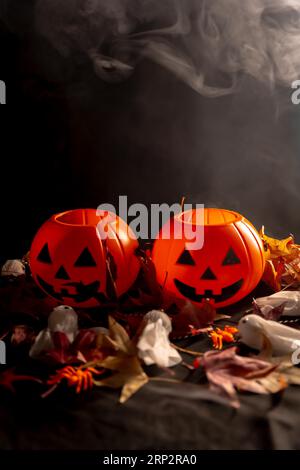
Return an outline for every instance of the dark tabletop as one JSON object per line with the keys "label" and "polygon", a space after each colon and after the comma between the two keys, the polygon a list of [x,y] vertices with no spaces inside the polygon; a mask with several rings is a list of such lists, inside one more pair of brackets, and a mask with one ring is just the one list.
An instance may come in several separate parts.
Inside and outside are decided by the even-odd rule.
{"label": "dark tabletop", "polygon": [[[241,407],[233,410],[224,400],[213,395],[205,382],[201,368],[193,372],[180,365],[173,368],[177,378],[186,380],[182,383],[172,383],[161,381],[151,381],[139,391],[123,405],[118,403],[119,392],[108,389],[95,389],[81,396],[69,393],[63,389],[42,400],[37,393],[27,389],[14,396],[3,389],[0,398],[0,446],[2,450],[64,450],[171,449],[300,449],[299,437],[300,433],[300,399],[299,388],[291,386],[282,393],[274,395],[257,395],[249,393],[240,394]],[[196,337],[182,340],[177,344],[197,351],[204,351],[211,347],[206,334]],[[231,318],[220,322],[220,324],[236,323],[240,317],[251,305],[251,295],[242,302],[226,311],[232,314]],[[147,371],[150,376],[166,374],[152,365]],[[256,295],[262,295],[266,290],[260,286]],[[188,362],[192,362],[193,358],[184,354],[184,359]]]}

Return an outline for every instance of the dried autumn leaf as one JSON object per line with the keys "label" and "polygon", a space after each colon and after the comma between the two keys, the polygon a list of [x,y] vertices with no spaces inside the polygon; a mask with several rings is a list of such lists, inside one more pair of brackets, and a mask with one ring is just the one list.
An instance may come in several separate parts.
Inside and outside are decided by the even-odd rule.
{"label": "dried autumn leaf", "polygon": [[277,366],[276,371],[282,375],[287,384],[289,384],[300,385],[300,369],[293,364],[291,358],[291,356],[284,356],[282,357],[275,357],[270,359],[270,362],[275,365]]}
{"label": "dried autumn leaf", "polygon": [[290,236],[284,239],[279,240],[265,235],[264,230],[264,226],[260,231],[260,235],[263,241],[267,247],[270,253],[270,257],[271,259],[280,257],[281,256],[285,256],[290,254],[293,247],[291,246],[294,244],[294,240],[292,236]]}
{"label": "dried autumn leaf", "polygon": [[293,285],[297,286],[300,282],[300,246],[294,243],[294,239],[291,235],[285,239],[279,240],[269,237],[264,234],[264,228],[262,228],[260,234],[265,248],[266,266],[263,280],[275,291],[279,291],[282,285]]}
{"label": "dried autumn leaf", "polygon": [[124,403],[134,394],[144,385],[148,382],[149,379],[145,373],[143,373],[138,375],[130,377],[125,384],[122,390],[120,399],[120,403]]}
{"label": "dried autumn leaf", "polygon": [[277,393],[285,389],[288,385],[284,375],[276,371],[273,371],[266,376],[261,378],[257,378],[253,380],[258,384],[258,385],[263,387],[264,390],[268,393],[272,394]]}
{"label": "dried autumn leaf", "polygon": [[135,347],[131,341],[125,329],[113,318],[109,316],[109,337],[112,343],[115,347],[116,351],[120,350],[124,353],[131,354],[135,353]]}
{"label": "dried autumn leaf", "polygon": [[96,342],[96,348],[99,348],[97,349],[101,350],[105,349],[111,352],[115,350],[115,346],[116,346],[113,340],[103,332],[99,332],[97,335]]}
{"label": "dried autumn leaf", "polygon": [[95,362],[95,365],[111,371],[112,375],[99,381],[94,381],[94,384],[98,386],[105,386],[113,388],[122,388],[120,399],[121,404],[125,402],[145,384],[149,381],[148,377],[145,373],[137,356],[136,347],[130,339],[125,329],[111,317],[109,317],[109,335],[102,339],[103,344],[109,345],[115,349],[115,354],[108,356],[104,360]]}
{"label": "dried autumn leaf", "polygon": [[293,249],[292,253],[289,257],[285,258],[285,269],[281,276],[282,280],[282,282],[286,285],[292,285],[296,287],[300,284],[300,250],[298,245],[294,245],[295,248]]}
{"label": "dried autumn leaf", "polygon": [[52,332],[51,337],[53,342],[54,348],[44,353],[45,357],[51,361],[51,362],[61,364],[65,364],[69,363],[76,362],[77,358],[77,354],[71,351],[70,342],[68,338],[65,333],[56,331],[58,332]]}
{"label": "dried autumn leaf", "polygon": [[262,281],[266,283],[269,286],[276,292],[280,290],[281,289],[281,285],[279,281],[278,275],[275,269],[273,262],[270,260],[266,260],[266,262],[265,269],[263,274]]}
{"label": "dried autumn leaf", "polygon": [[224,320],[229,319],[232,317],[229,315],[218,313],[217,312],[214,320],[214,323],[216,323],[216,322]]}
{"label": "dried autumn leaf", "polygon": [[172,331],[170,335],[171,339],[177,339],[191,334],[191,330],[190,326],[192,325],[194,331],[198,330],[201,334],[203,328],[206,328],[213,323],[216,315],[216,310],[214,304],[209,300],[205,300],[197,306],[188,300],[176,298],[176,303],[173,303],[171,307],[167,312],[170,316],[172,321]]}
{"label": "dried autumn leaf", "polygon": [[287,387],[289,384],[300,385],[300,369],[294,366],[291,360],[291,355],[280,357],[272,357],[273,351],[272,344],[270,340],[263,334],[263,347],[259,354],[254,358],[262,360],[267,361],[271,364],[276,367],[267,377],[256,378],[256,382],[263,386],[270,393],[275,393],[280,391]]}
{"label": "dried autumn leaf", "polygon": [[254,298],[253,303],[253,309],[255,314],[259,315],[268,320],[278,321],[281,316],[282,316],[287,302],[283,302],[283,303],[277,306],[272,308],[266,312],[260,308],[260,307]]}
{"label": "dried autumn leaf", "polygon": [[276,369],[268,375],[268,376],[256,379],[256,382],[263,386],[267,390],[271,393],[275,393],[282,390],[291,384],[300,385],[300,369],[294,366],[291,360],[291,356],[275,357],[271,357],[272,352],[272,348],[271,343],[266,340],[264,348],[261,352],[257,357],[261,358],[263,356],[268,357],[268,361],[276,367]]}
{"label": "dried autumn leaf", "polygon": [[13,314],[15,316],[18,314],[29,318],[31,325],[38,317],[47,316],[57,305],[57,301],[48,296],[47,296],[40,292],[33,280],[21,277],[17,277],[15,282],[5,285],[1,287],[0,306],[0,311]]}
{"label": "dried autumn leaf", "polygon": [[149,379],[143,370],[139,360],[136,356],[125,356],[113,357],[108,357],[103,361],[99,362],[97,365],[115,372],[113,375],[100,381],[95,381],[95,385],[102,386],[108,386],[114,388],[122,388],[120,399],[120,403],[124,403],[145,384],[147,383]]}
{"label": "dried autumn leaf", "polygon": [[[236,348],[234,347],[220,352],[213,351],[209,351],[204,354],[201,362],[205,369],[206,375],[210,384],[210,388],[218,394],[227,398],[233,407],[238,408],[240,405],[236,390],[241,390],[261,394],[271,393],[266,385],[260,380],[267,376],[276,369],[277,365],[271,364],[265,361],[254,358],[243,357],[236,354]],[[276,392],[280,389],[277,387]]]}

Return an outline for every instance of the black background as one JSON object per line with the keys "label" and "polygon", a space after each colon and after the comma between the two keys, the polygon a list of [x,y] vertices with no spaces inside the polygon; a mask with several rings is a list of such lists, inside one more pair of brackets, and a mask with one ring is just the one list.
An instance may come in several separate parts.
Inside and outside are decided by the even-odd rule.
{"label": "black background", "polygon": [[240,90],[236,93],[222,98],[205,98],[195,92],[165,69],[145,59],[140,62],[131,77],[120,83],[107,83],[97,77],[88,58],[83,58],[75,64],[61,57],[47,41],[35,32],[33,16],[33,1],[0,1],[0,5],[9,4],[7,22],[0,22],[0,79],[5,80],[7,87],[7,105],[0,108],[1,160],[1,212],[2,228],[1,259],[21,256],[29,249],[31,240],[40,224],[55,212],[76,207],[95,207],[104,202],[117,204],[118,195],[127,195],[130,203],[179,202],[184,194],[189,202],[228,208],[241,212],[258,227],[264,224],[268,233],[284,237],[291,232],[300,236],[299,203],[299,134],[298,127],[300,107],[291,105],[291,90],[268,87],[249,77],[242,78]]}

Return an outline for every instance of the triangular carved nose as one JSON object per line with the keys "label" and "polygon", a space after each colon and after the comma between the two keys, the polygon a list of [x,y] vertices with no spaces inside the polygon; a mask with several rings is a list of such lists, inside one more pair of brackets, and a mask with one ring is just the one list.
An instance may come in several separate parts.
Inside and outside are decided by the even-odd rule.
{"label": "triangular carved nose", "polygon": [[201,277],[201,280],[216,280],[217,278],[210,268],[207,268],[206,270]]}
{"label": "triangular carved nose", "polygon": [[70,280],[70,278],[68,274],[63,266],[61,266],[57,272],[55,276],[56,279]]}

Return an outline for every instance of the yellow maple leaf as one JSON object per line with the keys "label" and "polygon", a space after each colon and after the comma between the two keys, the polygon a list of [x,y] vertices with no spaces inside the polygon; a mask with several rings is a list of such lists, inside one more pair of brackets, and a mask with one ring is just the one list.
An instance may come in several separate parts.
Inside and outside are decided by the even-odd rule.
{"label": "yellow maple leaf", "polygon": [[124,403],[145,384],[150,380],[143,369],[140,361],[137,355],[136,347],[129,337],[125,329],[111,317],[109,317],[109,335],[105,335],[105,338],[101,337],[101,343],[110,346],[111,350],[111,354],[104,359],[93,364],[111,371],[111,375],[99,381],[94,380],[94,384],[98,386],[105,386],[113,388],[122,388],[120,399],[120,403]]}
{"label": "yellow maple leaf", "polygon": [[264,227],[262,227],[259,233],[265,247],[266,258],[272,259],[284,256],[290,255],[293,249],[294,245],[294,240],[291,235],[284,239],[279,240],[265,235],[264,231]]}
{"label": "yellow maple leaf", "polygon": [[281,290],[281,285],[276,270],[272,261],[270,260],[266,260],[265,270],[262,279],[263,283],[264,282],[276,292],[280,290]]}

